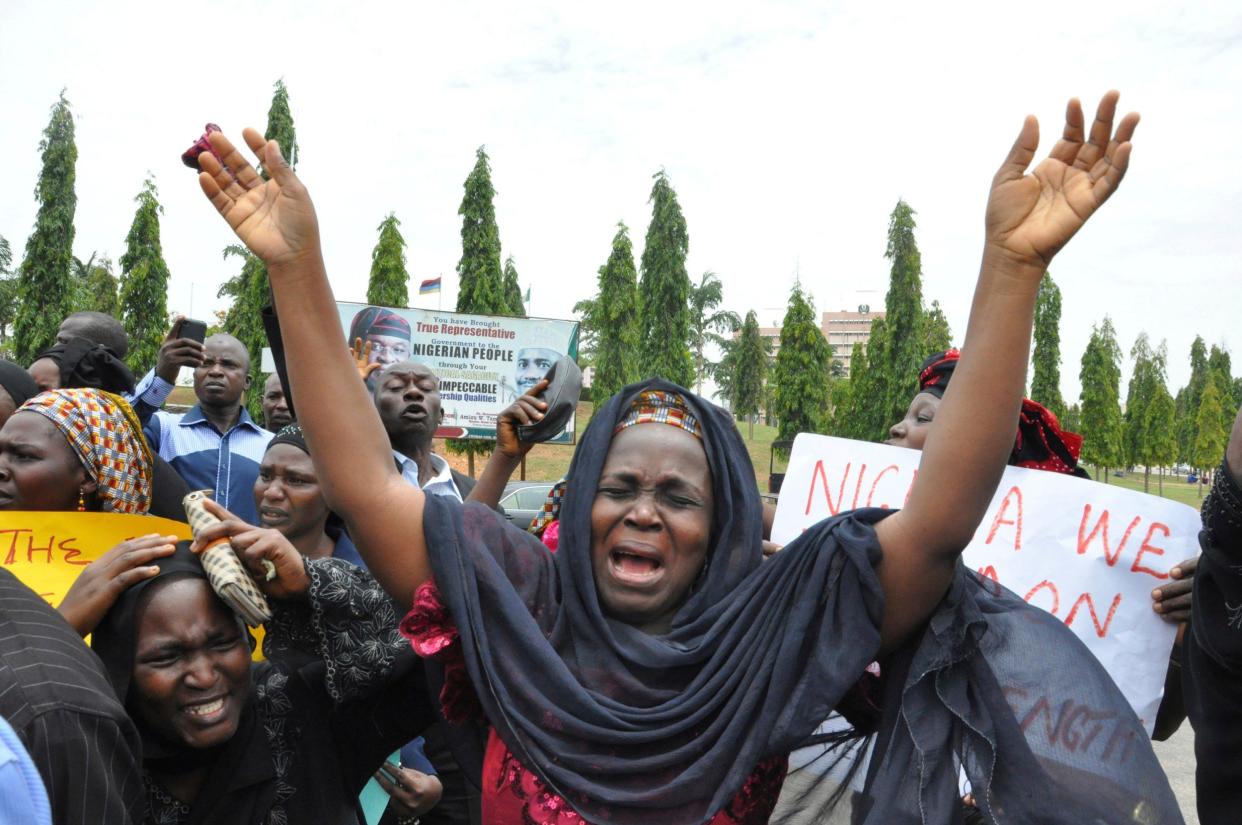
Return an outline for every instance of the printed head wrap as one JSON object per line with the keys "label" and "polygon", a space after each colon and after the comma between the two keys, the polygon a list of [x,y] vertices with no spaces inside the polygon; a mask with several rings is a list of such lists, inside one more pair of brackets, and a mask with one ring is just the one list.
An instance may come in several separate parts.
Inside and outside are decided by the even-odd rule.
{"label": "printed head wrap", "polygon": [[[1056,416],[1049,410],[1031,399],[1024,399],[1020,413],[1015,443],[1008,462],[1011,465],[1075,475],[1085,476],[1085,472],[1077,466],[1083,440],[1080,435],[1062,429]],[[956,348],[929,356],[924,362],[919,373],[919,392],[932,394],[941,399],[951,379],[961,354]]]}
{"label": "printed head wrap", "polygon": [[277,433],[269,442],[266,449],[269,450],[278,444],[289,444],[301,450],[309,455],[309,449],[307,445],[301,425],[295,422],[287,425],[279,430]]}
{"label": "printed head wrap", "polygon": [[97,487],[103,511],[146,515],[151,504],[153,461],[139,421],[129,404],[119,396],[100,390],[80,388],[53,390],[39,394],[22,405],[18,412],[34,412],[48,419],[63,433]]}
{"label": "printed head wrap", "polygon": [[1008,463],[1012,465],[1086,477],[1086,473],[1077,466],[1083,442],[1082,436],[1062,429],[1055,414],[1033,400],[1024,398],[1019,418],[1017,437]]}
{"label": "printed head wrap", "polygon": [[411,329],[407,320],[392,310],[382,307],[371,306],[358,312],[351,323],[349,335],[349,342],[351,346],[355,339],[361,338],[365,339],[369,335],[382,335],[402,338],[408,341],[411,337]]}
{"label": "printed head wrap", "polygon": [[[632,402],[627,413],[613,428],[614,435],[637,424],[660,423],[671,425],[686,431],[703,440],[703,429],[699,421],[686,404],[684,397],[674,392],[655,390],[646,390],[638,393]],[[565,492],[569,484],[568,478],[563,477],[551,489],[539,513],[533,519],[527,530],[545,539],[545,543],[557,540],[548,531],[557,525]],[[556,544],[548,544],[552,550],[556,549]]]}
{"label": "printed head wrap", "polygon": [[960,357],[960,352],[956,349],[949,350],[931,355],[924,361],[919,374],[919,392],[931,394],[942,399]]}
{"label": "printed head wrap", "polygon": [[688,407],[684,398],[677,393],[657,390],[647,390],[639,393],[634,399],[627,413],[614,428],[614,434],[635,425],[650,423],[663,423],[683,429],[701,440],[703,436],[702,428],[698,420]]}

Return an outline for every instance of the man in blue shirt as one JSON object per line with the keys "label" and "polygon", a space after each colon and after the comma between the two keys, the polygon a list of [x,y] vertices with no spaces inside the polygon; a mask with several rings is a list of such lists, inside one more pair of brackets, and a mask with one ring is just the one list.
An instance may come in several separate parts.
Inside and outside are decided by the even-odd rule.
{"label": "man in blue shirt", "polygon": [[0,716],[0,825],[51,825],[51,813],[47,795],[40,775],[17,734],[4,718]]}
{"label": "man in blue shirt", "polygon": [[[252,492],[264,451],[273,434],[254,423],[241,402],[249,385],[249,358],[245,347],[233,336],[217,333],[203,342],[201,361],[194,367],[194,390],[199,403],[183,416],[162,411],[154,412],[144,423],[144,431],[153,450],[170,463],[192,489],[213,489],[214,498],[235,514],[250,523],[258,523]],[[171,385],[179,368],[166,354],[167,344],[161,351],[156,376],[165,385]],[[148,391],[143,397],[150,401],[154,394]]]}

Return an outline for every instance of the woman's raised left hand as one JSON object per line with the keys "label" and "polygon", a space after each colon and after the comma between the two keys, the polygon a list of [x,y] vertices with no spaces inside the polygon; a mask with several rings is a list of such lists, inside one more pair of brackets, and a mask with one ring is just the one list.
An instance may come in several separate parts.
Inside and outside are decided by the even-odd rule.
{"label": "woman's raised left hand", "polygon": [[1136,112],[1124,115],[1114,132],[1113,126],[1119,93],[1111,90],[1101,100],[1088,136],[1085,130],[1081,104],[1076,98],[1069,100],[1063,134],[1046,158],[1027,174],[1039,144],[1039,125],[1035,117],[1028,115],[1009,156],[994,177],[986,214],[986,248],[1042,269],[1116,190],[1126,172],[1131,151],[1131,139],[1140,118]]}
{"label": "woman's raised left hand", "polygon": [[[239,559],[256,580],[259,587],[270,597],[280,599],[295,599],[304,597],[311,586],[303,557],[284,535],[273,529],[256,527],[245,522],[214,501],[204,502],[206,508],[221,521],[199,532],[191,546],[193,552],[200,553],[217,540],[228,539]],[[268,580],[264,560],[270,562],[275,571],[275,578]]]}
{"label": "woman's raised left hand", "polygon": [[247,247],[271,268],[292,265],[320,254],[317,217],[309,194],[283,156],[277,143],[266,139],[254,129],[248,128],[242,131],[244,140],[271,176],[266,182],[227,137],[220,132],[212,132],[208,138],[216,155],[206,152],[199,156],[201,188],[213,205]]}

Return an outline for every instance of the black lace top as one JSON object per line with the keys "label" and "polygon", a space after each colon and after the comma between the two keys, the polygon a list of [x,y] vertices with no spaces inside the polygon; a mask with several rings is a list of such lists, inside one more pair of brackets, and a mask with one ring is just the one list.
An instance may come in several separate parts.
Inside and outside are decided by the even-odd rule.
{"label": "black lace top", "polygon": [[1203,552],[1195,576],[1190,627],[1182,646],[1182,677],[1187,713],[1195,732],[1197,804],[1201,824],[1236,823],[1242,806],[1242,493],[1225,464],[1221,466],[1202,508],[1203,529],[1200,539]]}

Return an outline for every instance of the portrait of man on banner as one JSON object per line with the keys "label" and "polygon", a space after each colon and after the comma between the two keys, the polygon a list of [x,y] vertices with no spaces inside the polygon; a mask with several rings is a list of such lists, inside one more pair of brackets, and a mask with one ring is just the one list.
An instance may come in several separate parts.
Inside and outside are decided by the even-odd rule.
{"label": "portrait of man on banner", "polygon": [[[386,367],[409,359],[411,351],[411,328],[409,322],[395,311],[384,307],[368,306],[358,312],[350,323],[349,340],[350,345],[361,338],[364,347],[370,343],[368,363],[379,364],[381,370]],[[368,378],[368,387],[373,389],[379,369]]]}

